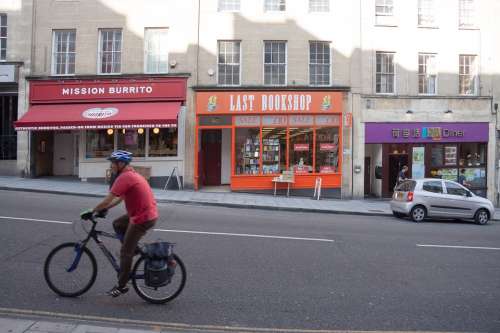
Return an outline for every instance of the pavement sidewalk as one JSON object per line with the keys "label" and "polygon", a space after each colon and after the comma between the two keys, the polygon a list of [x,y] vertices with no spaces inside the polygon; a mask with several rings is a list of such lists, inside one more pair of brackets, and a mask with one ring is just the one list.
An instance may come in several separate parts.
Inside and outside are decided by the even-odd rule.
{"label": "pavement sidewalk", "polygon": [[[171,190],[153,189],[157,202],[220,206],[238,208],[249,208],[306,212],[376,216],[393,216],[388,201],[380,199],[350,200],[328,199],[314,200],[309,197],[287,197],[283,195],[255,194],[228,192],[214,192],[182,190]],[[0,190],[14,190],[47,193],[79,195],[101,197],[106,195],[109,187],[105,184],[84,182],[71,178],[25,178],[5,176],[0,176]],[[493,219],[500,220],[500,212],[498,208]]]}
{"label": "pavement sidewalk", "polygon": [[[199,330],[181,329],[177,330],[173,329],[167,329],[163,327],[151,325],[144,326],[136,325],[122,325],[101,323],[80,321],[63,319],[43,318],[22,318],[0,317],[0,332],[3,333],[173,333],[200,332]],[[208,329],[203,332],[210,332]]]}

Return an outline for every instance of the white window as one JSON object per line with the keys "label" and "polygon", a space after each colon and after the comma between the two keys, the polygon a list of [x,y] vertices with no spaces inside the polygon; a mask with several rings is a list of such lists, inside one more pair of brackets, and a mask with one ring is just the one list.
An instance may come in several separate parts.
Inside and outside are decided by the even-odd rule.
{"label": "white window", "polygon": [[309,12],[329,12],[330,10],[330,0],[309,0]]}
{"label": "white window", "polygon": [[7,14],[0,14],[0,60],[6,60],[7,48]]}
{"label": "white window", "polygon": [[52,75],[71,75],[75,74],[75,60],[76,54],[75,50],[76,36],[76,30],[53,30],[52,67]]}
{"label": "white window", "polygon": [[394,9],[393,0],[376,0],[376,15],[379,16],[392,16],[394,13]]}
{"label": "white window", "polygon": [[425,54],[421,53],[419,56],[418,63],[419,61],[418,68],[419,90],[419,94],[437,94],[437,81],[436,58],[436,54]]}
{"label": "white window", "polygon": [[145,73],[168,73],[168,60],[167,37],[167,28],[145,28]]}
{"label": "white window", "polygon": [[478,80],[477,67],[477,57],[474,55],[459,55],[459,93],[463,95],[476,95],[477,91]]}
{"label": "white window", "polygon": [[287,46],[285,41],[265,41],[264,52],[264,85],[286,85],[286,74],[287,70],[286,57]]}
{"label": "white window", "polygon": [[459,0],[459,27],[463,28],[467,28],[474,27],[475,23],[474,18],[475,15],[474,0]]}
{"label": "white window", "polygon": [[219,0],[218,3],[218,11],[240,11],[240,0]]}
{"label": "white window", "polygon": [[265,0],[264,5],[264,10],[267,11],[285,11],[286,9],[286,0]]}
{"label": "white window", "polygon": [[419,0],[418,3],[418,25],[421,26],[434,26],[435,24],[435,10],[434,6],[435,2],[434,0]]}
{"label": "white window", "polygon": [[99,58],[99,74],[119,74],[121,71],[121,63],[122,33],[122,29],[100,29]]}
{"label": "white window", "polygon": [[218,41],[218,85],[240,85],[240,41]]}
{"label": "white window", "polygon": [[391,52],[380,52],[376,51],[376,93],[391,93],[391,94],[395,92],[394,85],[395,87],[395,74],[394,57],[395,53]]}
{"label": "white window", "polygon": [[330,85],[331,58],[330,53],[330,42],[325,42],[314,41],[310,42],[309,63],[309,69],[310,85]]}

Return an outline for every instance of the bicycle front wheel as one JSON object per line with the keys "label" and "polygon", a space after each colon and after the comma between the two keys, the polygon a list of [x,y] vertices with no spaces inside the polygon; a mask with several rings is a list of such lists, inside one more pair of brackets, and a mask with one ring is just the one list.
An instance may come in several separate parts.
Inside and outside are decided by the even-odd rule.
{"label": "bicycle front wheel", "polygon": [[44,277],[49,287],[57,294],[64,297],[76,297],[81,295],[90,289],[96,279],[97,273],[97,265],[95,257],[88,248],[82,247],[77,243],[72,242],[62,244],[53,249],[49,254],[44,264]]}
{"label": "bicycle front wheel", "polygon": [[144,275],[145,261],[145,257],[140,257],[135,264],[132,275],[132,283],[135,290],[139,296],[150,303],[159,304],[167,303],[177,297],[182,291],[186,282],[186,269],[184,264],[176,254],[172,254],[176,265],[174,276],[171,277],[171,281],[167,285],[159,287],[150,287],[146,285]]}

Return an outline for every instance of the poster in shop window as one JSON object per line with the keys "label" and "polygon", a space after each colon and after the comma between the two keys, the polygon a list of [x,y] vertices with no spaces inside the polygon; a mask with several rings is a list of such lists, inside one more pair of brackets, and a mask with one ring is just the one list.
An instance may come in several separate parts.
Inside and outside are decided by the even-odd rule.
{"label": "poster in shop window", "polygon": [[425,177],[425,147],[413,147],[412,156],[412,178],[415,179],[420,179]]}

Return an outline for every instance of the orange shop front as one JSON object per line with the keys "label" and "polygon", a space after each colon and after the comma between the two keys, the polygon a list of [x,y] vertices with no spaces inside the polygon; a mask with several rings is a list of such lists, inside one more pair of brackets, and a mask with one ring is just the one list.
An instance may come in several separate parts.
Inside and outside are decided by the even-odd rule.
{"label": "orange shop front", "polygon": [[196,119],[194,169],[196,190],[208,186],[229,186],[232,191],[271,191],[274,186],[272,180],[284,171],[289,170],[294,172],[294,182],[291,188],[293,194],[312,195],[317,178],[321,178],[323,196],[339,196],[342,182],[342,128],[343,92],[333,91],[262,91],[196,91]]}

